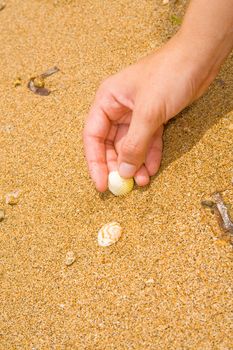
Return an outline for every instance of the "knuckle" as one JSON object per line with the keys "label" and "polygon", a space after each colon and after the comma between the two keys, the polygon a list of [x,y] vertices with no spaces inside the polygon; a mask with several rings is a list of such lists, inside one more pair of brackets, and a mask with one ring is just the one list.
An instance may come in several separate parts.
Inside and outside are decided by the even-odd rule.
{"label": "knuckle", "polygon": [[98,90],[99,93],[107,93],[105,92],[109,91],[110,88],[112,84],[112,81],[111,77],[109,77],[107,78],[101,82],[101,83]]}
{"label": "knuckle", "polygon": [[99,103],[104,106],[108,105],[109,100],[111,99],[111,95],[112,83],[111,77],[106,79],[100,84],[100,85],[97,91],[95,99]]}
{"label": "knuckle", "polygon": [[146,124],[150,124],[152,127],[156,122],[156,121],[158,118],[160,114],[160,113],[157,108],[154,107],[156,106],[152,106],[150,107],[149,107],[144,116],[144,120]]}
{"label": "knuckle", "polygon": [[134,156],[135,158],[141,155],[142,152],[141,145],[136,142],[132,140],[130,140],[126,142],[122,145],[122,153],[126,156]]}
{"label": "knuckle", "polygon": [[145,123],[148,125],[149,124],[151,126],[154,124],[156,116],[154,115],[156,114],[151,111],[148,111],[145,115],[144,113],[144,118],[143,118]]}
{"label": "knuckle", "polygon": [[143,116],[143,122],[147,125],[151,127],[152,127],[161,123],[162,124],[166,114],[166,108],[160,103],[155,103],[155,101],[153,100],[147,103],[146,104],[144,99],[144,103],[140,105],[139,104],[139,109],[140,113],[137,114]]}

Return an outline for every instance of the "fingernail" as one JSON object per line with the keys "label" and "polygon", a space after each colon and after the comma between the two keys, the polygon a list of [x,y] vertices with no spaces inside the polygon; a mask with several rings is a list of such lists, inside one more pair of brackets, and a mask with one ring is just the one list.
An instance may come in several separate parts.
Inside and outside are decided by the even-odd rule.
{"label": "fingernail", "polygon": [[123,178],[128,178],[133,177],[136,171],[136,166],[132,164],[126,163],[125,164],[124,162],[120,164],[119,168],[119,172],[120,176],[125,177]]}

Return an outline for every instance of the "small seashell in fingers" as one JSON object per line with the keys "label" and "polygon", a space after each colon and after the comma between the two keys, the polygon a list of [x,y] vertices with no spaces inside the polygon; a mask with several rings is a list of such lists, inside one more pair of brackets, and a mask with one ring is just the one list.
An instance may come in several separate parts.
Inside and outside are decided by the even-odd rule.
{"label": "small seashell in fingers", "polygon": [[111,192],[116,196],[121,196],[125,195],[131,191],[132,191],[134,184],[134,180],[133,178],[127,179],[123,178],[119,175],[118,171],[113,171],[109,173],[108,180],[108,187]]}

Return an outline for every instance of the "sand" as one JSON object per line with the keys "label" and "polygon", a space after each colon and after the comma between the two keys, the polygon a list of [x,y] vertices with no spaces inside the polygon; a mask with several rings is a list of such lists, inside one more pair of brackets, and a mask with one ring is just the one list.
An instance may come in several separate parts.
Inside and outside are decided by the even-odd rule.
{"label": "sand", "polygon": [[[0,12],[1,43],[0,48],[0,204],[7,217],[0,223],[1,253],[1,334],[0,349],[8,350],[21,349],[29,350],[122,349],[163,349],[232,350],[233,273],[232,246],[223,240],[215,216],[207,209],[201,208],[201,199],[209,199],[214,191],[220,190],[228,204],[233,203],[232,167],[233,155],[233,56],[229,57],[218,77],[204,97],[187,109],[167,125],[164,137],[164,156],[160,172],[151,180],[151,185],[144,189],[137,188],[125,198],[117,198],[108,193],[101,195],[96,192],[89,178],[83,152],[82,131],[84,120],[97,87],[104,78],[133,62],[160,46],[177,28],[170,21],[171,13],[181,17],[185,7],[184,0],[163,7],[161,1],[143,0],[72,0],[8,0],[5,9]],[[47,80],[47,86],[55,91],[48,97],[37,96],[27,89],[27,79],[56,64],[62,71]],[[108,248],[101,248],[96,244],[97,232],[101,225],[112,220],[120,221],[124,232],[121,240],[115,245]],[[4,204],[5,193],[21,190],[18,205],[12,206]],[[71,266],[65,265],[66,253],[73,250],[76,260]],[[14,88],[14,81],[21,76],[22,85]]]}

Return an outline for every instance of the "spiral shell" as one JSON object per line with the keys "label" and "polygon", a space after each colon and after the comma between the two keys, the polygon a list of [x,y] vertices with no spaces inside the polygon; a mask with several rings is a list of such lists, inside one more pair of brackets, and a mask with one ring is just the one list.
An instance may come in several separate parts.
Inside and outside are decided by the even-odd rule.
{"label": "spiral shell", "polygon": [[101,246],[109,246],[117,242],[119,239],[121,235],[122,231],[122,229],[119,223],[115,222],[111,222],[106,224],[99,230],[98,235],[98,244]]}
{"label": "spiral shell", "polygon": [[112,171],[114,172],[110,172],[108,178],[108,187],[109,189],[114,195],[119,196],[125,195],[131,191],[132,191],[134,185],[134,181],[133,178],[127,179],[122,178],[119,174],[118,171]]}

